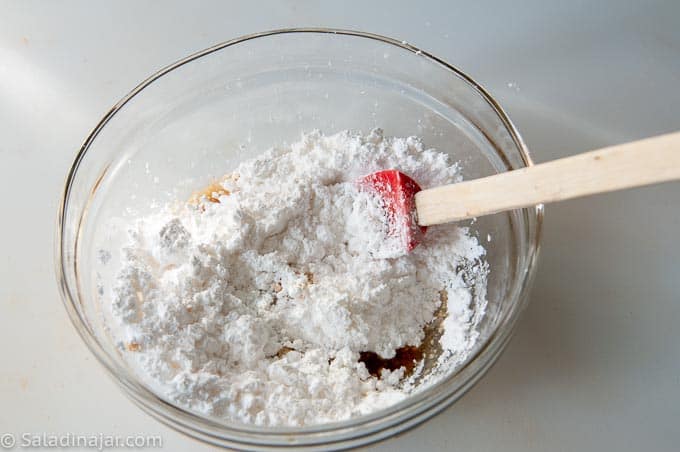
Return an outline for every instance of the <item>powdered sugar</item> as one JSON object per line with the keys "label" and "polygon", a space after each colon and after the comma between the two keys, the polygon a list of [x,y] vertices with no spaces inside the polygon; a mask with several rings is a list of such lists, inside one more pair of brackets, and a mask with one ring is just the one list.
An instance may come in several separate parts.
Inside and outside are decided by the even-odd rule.
{"label": "powdered sugar", "polygon": [[196,411],[236,421],[261,425],[309,425],[346,419],[388,406],[417,391],[424,376],[417,373],[405,377],[405,369],[383,370],[380,378],[373,377],[359,360],[360,352],[371,351],[390,359],[400,347],[422,345],[426,329],[446,300],[438,366],[442,372],[450,371],[466,357],[477,339],[475,327],[484,312],[485,267],[482,246],[462,228],[452,225],[431,227],[420,246],[407,255],[398,241],[388,238],[384,208],[374,196],[357,188],[356,178],[377,170],[394,167],[410,175],[424,188],[460,180],[458,168],[443,153],[425,149],[416,138],[385,138],[378,129],[365,136],[344,132],[329,137],[314,131],[291,146],[272,150],[244,163],[196,202],[167,206],[161,211],[139,219],[131,226],[120,273],[114,287],[112,300],[103,299],[114,320],[111,330],[122,351],[156,389],[172,401]]}

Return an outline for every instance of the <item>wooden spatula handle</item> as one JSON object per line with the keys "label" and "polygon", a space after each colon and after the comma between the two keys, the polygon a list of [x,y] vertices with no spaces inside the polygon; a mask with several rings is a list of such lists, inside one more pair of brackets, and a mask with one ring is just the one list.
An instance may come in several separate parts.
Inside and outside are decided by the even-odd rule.
{"label": "wooden spatula handle", "polygon": [[604,148],[586,153],[496,175],[460,183],[423,190],[416,194],[416,205],[419,225],[426,226],[460,220],[543,203],[547,203],[667,181],[680,179],[680,131],[669,134]]}

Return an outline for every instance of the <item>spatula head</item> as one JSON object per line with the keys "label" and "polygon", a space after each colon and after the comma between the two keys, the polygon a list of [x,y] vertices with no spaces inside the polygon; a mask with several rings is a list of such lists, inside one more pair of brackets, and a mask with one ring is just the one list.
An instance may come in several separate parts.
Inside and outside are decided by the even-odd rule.
{"label": "spatula head", "polygon": [[426,227],[418,226],[415,203],[415,194],[421,190],[420,186],[409,176],[395,169],[391,169],[373,173],[359,179],[358,183],[362,189],[369,190],[381,199],[381,203],[386,210],[388,222],[388,234],[399,238],[407,251],[413,250],[420,242],[427,229]]}

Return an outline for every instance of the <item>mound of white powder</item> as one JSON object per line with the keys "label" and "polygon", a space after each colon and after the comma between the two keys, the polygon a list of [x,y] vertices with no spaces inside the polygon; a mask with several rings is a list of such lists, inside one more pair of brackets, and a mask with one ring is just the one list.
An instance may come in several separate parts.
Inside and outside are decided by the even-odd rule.
{"label": "mound of white powder", "polygon": [[356,178],[381,169],[396,168],[410,175],[424,188],[459,181],[459,170],[443,153],[425,149],[417,138],[385,138],[378,129],[366,136],[344,132],[328,137],[314,131],[292,146],[274,149],[244,163],[199,201],[167,206],[161,211],[139,219],[130,228],[121,269],[113,289],[113,300],[105,300],[116,324],[110,329],[125,356],[164,397],[189,409],[234,421],[262,425],[309,425],[348,419],[396,403],[418,389],[422,362],[413,375],[405,376],[405,369],[383,370],[380,376],[371,375],[360,357],[360,352],[374,352],[387,360],[403,346],[419,346],[436,313],[444,312],[438,365],[452,368],[465,359],[477,339],[476,324],[484,314],[486,271],[483,247],[463,228],[452,225],[431,227],[421,245],[407,255],[388,233],[384,209],[373,195],[357,188]]}

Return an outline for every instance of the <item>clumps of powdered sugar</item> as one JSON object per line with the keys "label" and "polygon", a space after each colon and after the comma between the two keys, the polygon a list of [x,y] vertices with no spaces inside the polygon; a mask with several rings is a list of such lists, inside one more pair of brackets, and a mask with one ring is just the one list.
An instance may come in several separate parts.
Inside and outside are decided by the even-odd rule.
{"label": "clumps of powdered sugar", "polygon": [[390,359],[401,346],[419,346],[425,339],[425,329],[446,302],[439,364],[450,370],[465,359],[477,339],[476,324],[484,314],[486,270],[484,250],[466,229],[453,225],[432,227],[419,246],[409,253],[388,235],[385,208],[376,197],[356,185],[358,177],[391,167],[409,174],[425,188],[461,180],[458,168],[445,154],[426,148],[415,138],[385,138],[378,129],[366,135],[343,132],[329,137],[313,131],[291,146],[273,149],[245,162],[219,184],[221,188],[196,203],[167,206],[159,212],[137,219],[129,228],[129,242],[123,247],[121,269],[104,305],[110,307],[114,324],[110,329],[125,356],[163,396],[189,409],[234,421],[264,425],[307,425],[337,421],[371,412],[402,400],[417,389],[417,373],[407,378],[405,369],[383,370],[380,378],[370,375],[359,353],[372,351]]}

